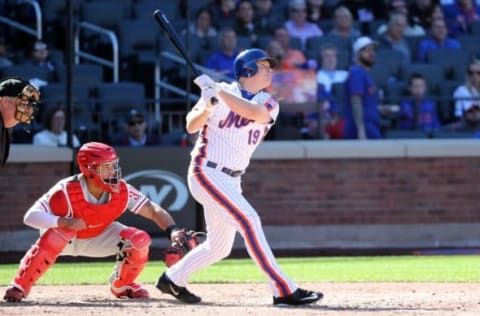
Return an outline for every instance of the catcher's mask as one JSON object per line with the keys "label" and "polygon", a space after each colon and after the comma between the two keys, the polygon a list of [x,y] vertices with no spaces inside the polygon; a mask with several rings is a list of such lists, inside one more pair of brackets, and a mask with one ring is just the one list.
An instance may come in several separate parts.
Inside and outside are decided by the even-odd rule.
{"label": "catcher's mask", "polygon": [[15,119],[20,122],[28,126],[34,118],[38,110],[38,103],[40,98],[40,94],[39,90],[27,81],[20,78],[9,78],[4,80],[0,84],[0,96],[5,97],[10,97],[15,98]]}
{"label": "catcher's mask", "polygon": [[119,159],[117,153],[111,146],[97,142],[89,142],[82,145],[77,155],[77,160],[81,173],[87,178],[92,180],[105,191],[117,193],[120,189],[121,169],[119,165]]}

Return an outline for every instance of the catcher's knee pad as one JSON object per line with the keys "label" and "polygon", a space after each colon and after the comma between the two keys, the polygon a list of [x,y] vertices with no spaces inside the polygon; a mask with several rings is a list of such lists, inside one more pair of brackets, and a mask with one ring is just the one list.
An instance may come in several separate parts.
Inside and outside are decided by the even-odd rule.
{"label": "catcher's knee pad", "polygon": [[25,297],[29,294],[31,288],[35,283],[55,262],[57,257],[71,239],[75,238],[76,232],[72,230],[60,228],[52,228],[47,230],[27,252],[21,260],[19,269],[13,281],[13,285],[23,290]]}
{"label": "catcher's knee pad", "polygon": [[120,232],[121,241],[119,243],[119,251],[117,254],[117,262],[115,271],[110,278],[110,282],[113,287],[118,287],[132,283],[141,272],[148,261],[149,246],[151,242],[150,236],[145,231],[132,227],[130,227]]}

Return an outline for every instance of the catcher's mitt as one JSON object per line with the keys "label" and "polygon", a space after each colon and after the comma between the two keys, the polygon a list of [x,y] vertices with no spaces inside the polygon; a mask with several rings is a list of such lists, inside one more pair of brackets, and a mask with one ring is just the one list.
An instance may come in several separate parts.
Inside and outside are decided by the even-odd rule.
{"label": "catcher's mitt", "polygon": [[199,236],[206,234],[202,232],[197,232],[190,230],[182,229],[181,237],[173,240],[171,245],[166,248],[163,253],[163,260],[168,268],[173,265],[186,255],[188,252],[196,247],[200,244],[200,240]]}

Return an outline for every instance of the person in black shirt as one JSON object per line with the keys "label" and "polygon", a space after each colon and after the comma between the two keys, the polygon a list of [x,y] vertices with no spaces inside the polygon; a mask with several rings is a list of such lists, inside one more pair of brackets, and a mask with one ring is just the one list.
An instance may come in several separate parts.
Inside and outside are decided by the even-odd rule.
{"label": "person in black shirt", "polygon": [[39,102],[40,94],[39,90],[24,79],[18,78],[8,78],[0,81],[0,168],[4,167],[9,155],[9,150],[10,138],[8,129],[13,127],[20,123],[28,125],[32,120],[37,110],[37,103]]}

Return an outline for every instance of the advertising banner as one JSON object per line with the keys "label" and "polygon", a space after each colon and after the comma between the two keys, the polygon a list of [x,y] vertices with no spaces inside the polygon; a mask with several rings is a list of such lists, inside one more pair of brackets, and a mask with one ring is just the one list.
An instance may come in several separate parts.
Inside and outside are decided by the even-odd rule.
{"label": "advertising banner", "polygon": [[[189,192],[186,180],[187,170],[190,159],[190,148],[170,147],[144,147],[140,148],[122,147],[116,148],[120,159],[120,163],[122,170],[122,175],[125,180],[138,189],[150,199],[169,211],[172,216],[175,220],[178,226],[190,228],[195,228],[197,223],[197,214],[195,201]],[[151,221],[128,211],[121,217],[120,221],[125,224],[135,226],[145,230],[153,236],[158,236],[162,235],[161,230]]]}

